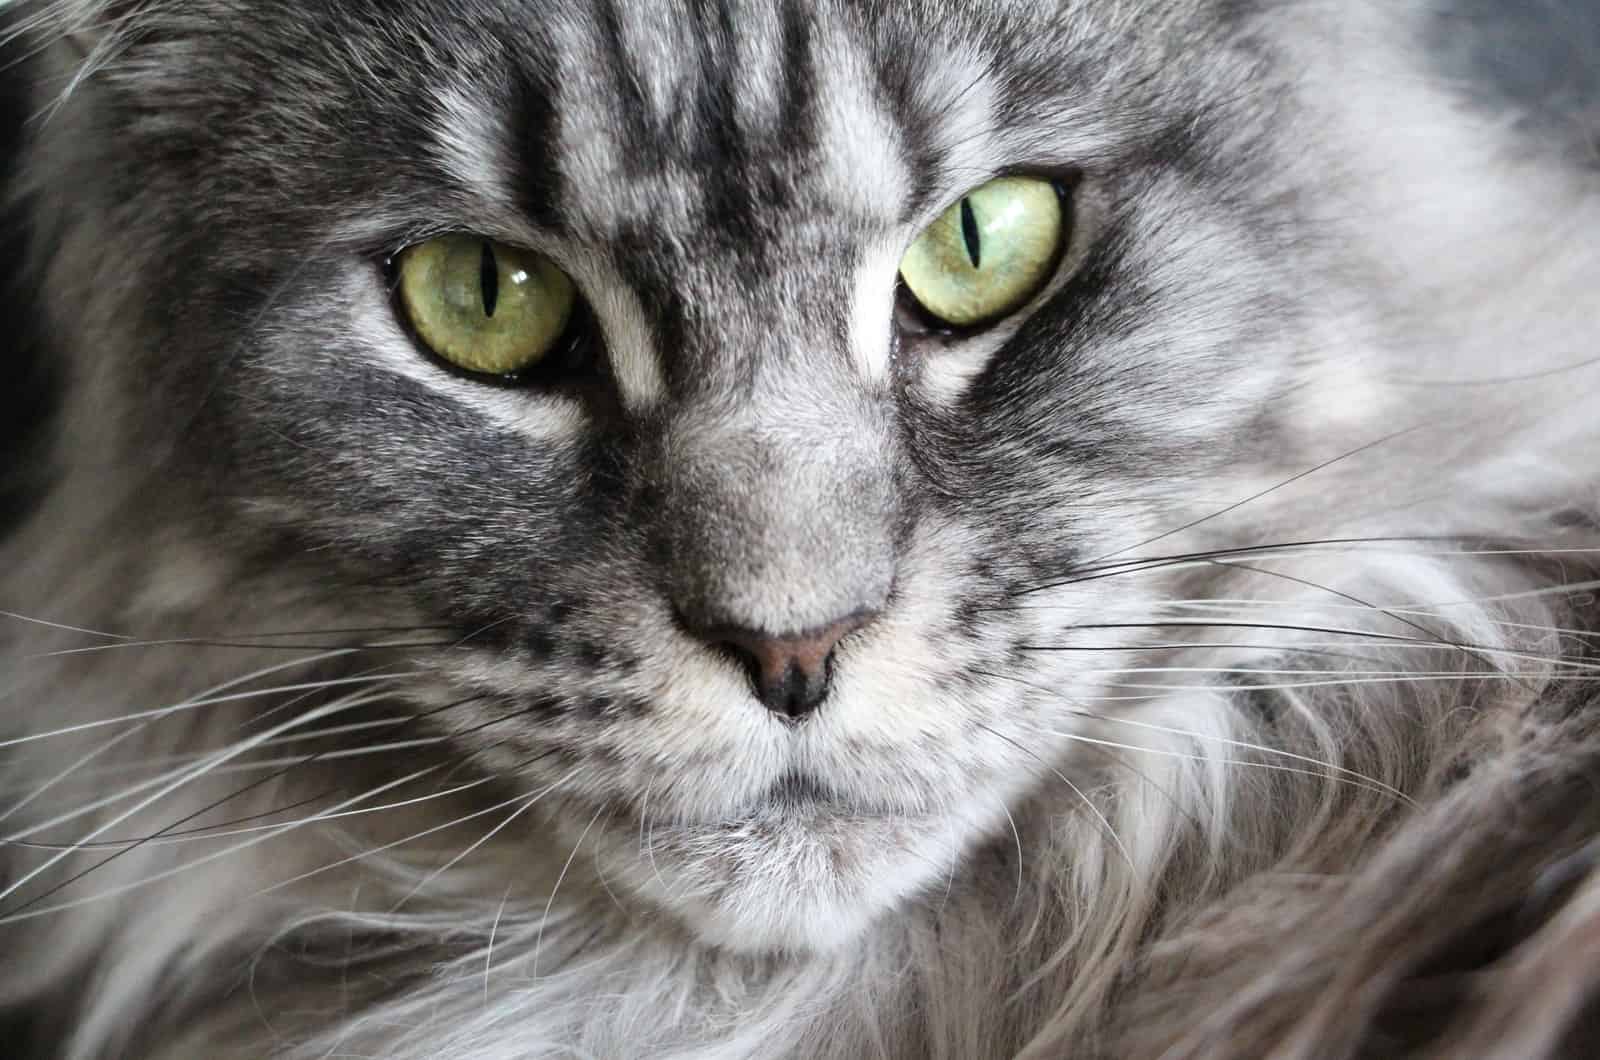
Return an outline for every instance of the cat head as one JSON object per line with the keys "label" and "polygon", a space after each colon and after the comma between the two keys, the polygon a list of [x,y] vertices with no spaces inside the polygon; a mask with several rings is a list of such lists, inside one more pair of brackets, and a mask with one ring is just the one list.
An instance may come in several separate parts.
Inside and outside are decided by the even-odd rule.
{"label": "cat head", "polygon": [[1008,810],[1050,777],[1084,716],[1121,709],[1110,687],[1158,592],[1152,580],[1109,577],[1121,556],[1374,436],[1394,396],[1373,388],[1344,303],[1370,279],[1345,282],[1310,175],[1334,185],[1348,146],[1335,134],[1298,136],[1286,59],[1238,28],[1248,6],[1229,3],[571,3],[165,2],[77,6],[75,77],[44,111],[25,188],[42,202],[51,327],[79,382],[75,419],[144,492],[145,519],[251,577],[327,609],[396,615],[451,631],[416,698],[480,765],[530,793],[571,842],[586,837],[608,879],[674,912],[706,940],[750,950],[827,948],[945,878],[957,861],[1007,829]]}

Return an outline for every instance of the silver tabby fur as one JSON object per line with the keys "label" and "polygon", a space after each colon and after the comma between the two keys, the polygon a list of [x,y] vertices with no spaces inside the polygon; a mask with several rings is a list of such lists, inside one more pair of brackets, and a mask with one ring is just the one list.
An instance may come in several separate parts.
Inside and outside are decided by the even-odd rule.
{"label": "silver tabby fur", "polygon": [[[6,534],[0,561],[0,1027],[24,1057],[745,1058],[1547,1057],[1586,1051],[1600,979],[1600,725],[1589,688],[1600,499],[1596,299],[1600,265],[1600,12],[1585,0],[701,0],[15,0],[2,9],[8,101]],[[414,240],[469,230],[547,253],[575,277],[594,318],[593,375],[514,390],[449,375],[420,352],[393,313],[384,259]],[[964,191],[1007,171],[1052,174],[1073,185],[1074,240],[1052,285],[1016,318],[971,339],[922,335],[896,317],[895,263],[913,237]],[[682,632],[682,614],[788,632],[867,606],[882,617],[845,641],[825,706],[800,726],[761,710],[736,666]]]}

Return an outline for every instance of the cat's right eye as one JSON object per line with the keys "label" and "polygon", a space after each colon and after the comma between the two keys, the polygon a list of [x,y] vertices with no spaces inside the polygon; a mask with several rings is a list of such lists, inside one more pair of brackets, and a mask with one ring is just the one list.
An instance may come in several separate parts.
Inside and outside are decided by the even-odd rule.
{"label": "cat's right eye", "polygon": [[972,331],[1017,312],[1044,289],[1062,259],[1070,232],[1067,191],[1055,181],[1030,177],[1001,177],[969,192],[928,227],[905,254],[900,267],[901,282],[922,312],[939,326]]}
{"label": "cat's right eye", "polygon": [[498,377],[515,377],[537,366],[557,345],[570,325],[578,296],[569,277],[545,257],[483,238],[465,235],[448,235],[410,246],[396,257],[399,301],[406,318],[420,340],[442,360],[467,372]]}

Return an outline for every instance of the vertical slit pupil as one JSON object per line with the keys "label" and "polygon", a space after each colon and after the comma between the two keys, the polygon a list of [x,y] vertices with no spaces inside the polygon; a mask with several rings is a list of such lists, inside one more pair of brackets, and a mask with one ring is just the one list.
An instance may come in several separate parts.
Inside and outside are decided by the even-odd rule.
{"label": "vertical slit pupil", "polygon": [[962,232],[965,245],[970,261],[975,269],[981,266],[981,238],[975,213],[969,198],[963,198],[960,205]]}
{"label": "vertical slit pupil", "polygon": [[480,260],[480,283],[485,317],[493,318],[498,300],[498,265],[491,244],[486,241],[482,245]]}

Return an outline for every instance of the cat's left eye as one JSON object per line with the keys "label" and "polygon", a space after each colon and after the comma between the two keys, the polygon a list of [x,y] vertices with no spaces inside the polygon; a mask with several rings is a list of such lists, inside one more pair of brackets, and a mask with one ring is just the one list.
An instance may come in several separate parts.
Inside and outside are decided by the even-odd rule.
{"label": "cat's left eye", "polygon": [[926,229],[905,254],[900,267],[901,282],[924,313],[940,324],[954,329],[971,329],[995,322],[1021,309],[1047,285],[1062,258],[1069,233],[1066,192],[1054,181],[1027,177],[1001,177],[969,192]]}
{"label": "cat's left eye", "polygon": [[401,252],[396,261],[400,305],[417,336],[441,359],[467,372],[510,378],[532,369],[549,356],[569,327],[577,299],[574,285],[564,272],[543,256],[476,236],[450,235],[415,244]]}

